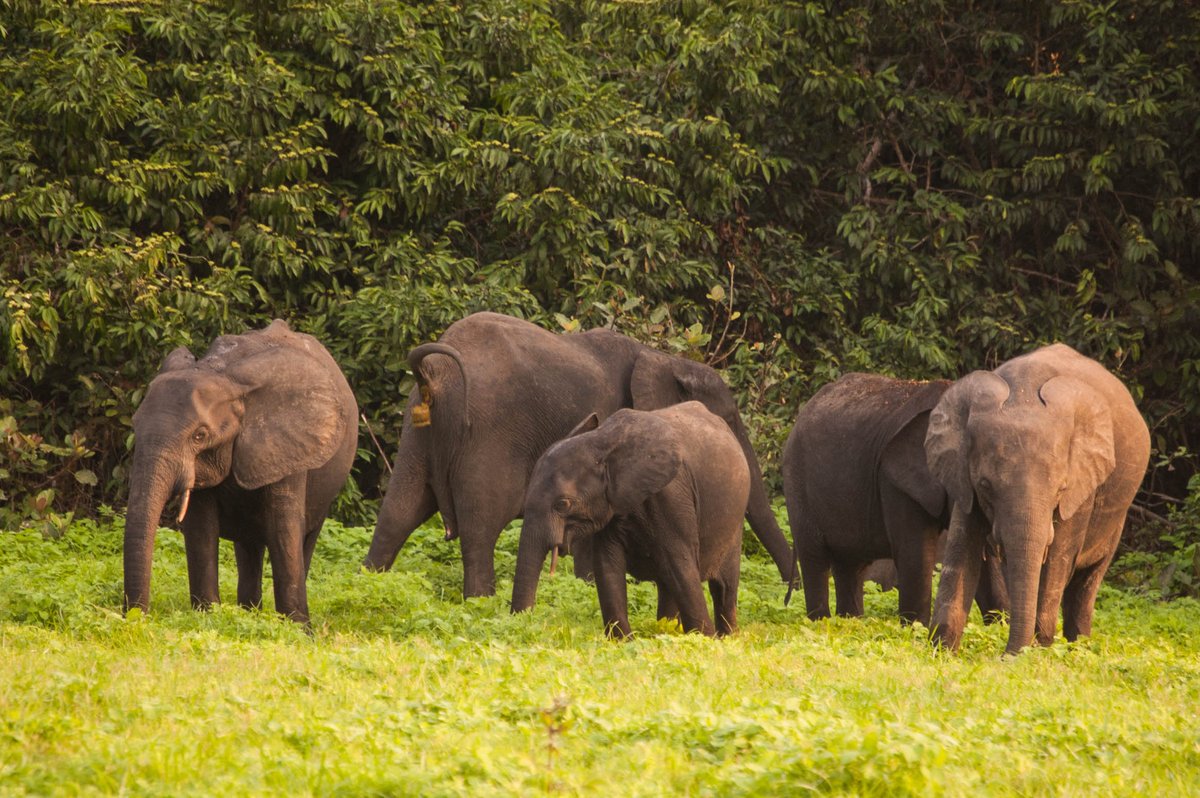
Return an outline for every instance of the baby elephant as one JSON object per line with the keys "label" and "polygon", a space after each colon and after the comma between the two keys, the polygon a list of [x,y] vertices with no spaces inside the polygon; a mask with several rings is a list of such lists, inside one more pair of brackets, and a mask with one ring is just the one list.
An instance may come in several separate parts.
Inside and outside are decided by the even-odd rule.
{"label": "baby elephant", "polygon": [[[594,534],[595,574],[604,626],[609,636],[628,637],[631,633],[628,617],[625,573],[657,583],[659,618],[678,617],[685,630],[724,635],[735,631],[743,519],[750,489],[748,465],[742,449],[727,424],[694,400],[656,411],[620,410],[601,424],[594,413],[550,449],[536,462],[526,495],[512,603],[513,613],[532,608],[545,556],[555,547],[569,549],[571,544]],[[705,604],[701,579],[708,579],[716,616],[715,627]]]}
{"label": "baby elephant", "polygon": [[933,618],[936,641],[952,650],[959,646],[970,598],[979,579],[979,554],[988,546],[1000,550],[1012,607],[1007,654],[1015,654],[1035,637],[1041,646],[1053,642],[1060,606],[1063,614],[1063,634],[1069,641],[1090,633],[1097,591],[1118,547],[1128,510],[1142,482],[1151,450],[1149,431],[1128,389],[1101,364],[1060,343],[1008,360],[993,371],[973,371],[947,390],[930,414],[925,446],[929,470],[947,491],[951,515],[945,558]]}

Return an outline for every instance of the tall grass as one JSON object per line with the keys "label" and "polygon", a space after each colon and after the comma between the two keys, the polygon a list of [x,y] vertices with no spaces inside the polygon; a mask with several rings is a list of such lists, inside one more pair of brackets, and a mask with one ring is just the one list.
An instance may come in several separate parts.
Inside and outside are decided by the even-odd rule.
{"label": "tall grass", "polygon": [[[970,624],[957,657],[933,651],[920,628],[903,628],[895,618],[896,594],[869,593],[866,619],[808,622],[801,602],[785,609],[772,565],[752,558],[744,562],[740,634],[722,641],[681,634],[654,621],[654,592],[646,585],[630,586],[636,640],[620,645],[603,639],[594,589],[564,572],[544,578],[534,612],[509,616],[504,578],[496,598],[461,600],[458,545],[421,529],[385,575],[358,572],[370,530],[327,525],[309,579],[313,635],[267,612],[246,612],[228,604],[206,614],[189,609],[181,537],[165,530],[158,538],[150,616],[121,618],[121,518],[81,522],[57,541],[26,533],[0,534],[0,795],[104,794],[489,795],[537,794],[722,795],[819,793],[845,795],[1186,795],[1200,785],[1200,604],[1185,599],[1165,604],[1111,587],[1102,590],[1093,638],[1000,659],[1007,628]],[[497,573],[512,574],[517,533],[509,529],[501,539]],[[231,603],[236,584],[232,554],[224,544],[222,592]]]}

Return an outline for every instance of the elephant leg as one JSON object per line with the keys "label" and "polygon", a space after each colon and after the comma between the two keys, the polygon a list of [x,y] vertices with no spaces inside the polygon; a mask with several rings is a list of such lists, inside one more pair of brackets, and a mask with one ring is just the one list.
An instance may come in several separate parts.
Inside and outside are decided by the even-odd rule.
{"label": "elephant leg", "polygon": [[463,592],[464,598],[468,598],[495,595],[494,549],[505,522],[490,522],[484,527],[464,525],[460,540],[460,549],[463,560],[464,577]]}
{"label": "elephant leg", "polygon": [[234,547],[238,573],[237,598],[239,605],[247,609],[261,609],[263,568],[265,545],[260,542],[247,543],[235,540]]}
{"label": "elephant leg", "polygon": [[1002,563],[999,557],[989,553],[981,567],[979,584],[976,590],[975,601],[979,608],[985,625],[993,624],[1001,621],[1009,610],[1009,600],[1003,574]]}
{"label": "elephant leg", "polygon": [[937,552],[937,530],[929,528],[912,543],[894,548],[894,553],[898,576],[899,612],[902,623],[918,622],[928,627],[931,619],[932,578]]}
{"label": "elephant leg", "polygon": [[660,580],[656,582],[658,592],[657,615],[658,620],[662,620],[671,619],[678,620],[679,616],[679,606],[668,585],[664,582]]}
{"label": "elephant leg", "polygon": [[291,476],[263,488],[265,500],[264,515],[266,529],[264,535],[271,561],[276,610],[294,621],[307,625],[309,621],[304,556],[305,474]]}
{"label": "elephant leg", "polygon": [[1067,641],[1074,641],[1081,636],[1090,636],[1091,632],[1095,601],[1098,590],[1112,559],[1111,553],[1107,558],[1096,564],[1079,570],[1073,575],[1064,592],[1063,601],[1063,631]]}
{"label": "elephant leg", "polygon": [[954,506],[943,557],[943,567],[932,618],[933,637],[936,643],[952,651],[957,650],[970,606],[977,589],[987,526],[973,513],[965,513],[959,505]]}
{"label": "elephant leg", "polygon": [[863,584],[862,573],[866,563],[858,562],[850,563],[836,562],[832,565],[832,570],[836,596],[836,608],[838,616],[849,617],[860,617],[864,614],[863,597]]}
{"label": "elephant leg", "polygon": [[307,578],[308,573],[311,567],[311,562],[322,523],[315,528],[309,531],[305,537],[303,549],[305,577]]}
{"label": "elephant leg", "polygon": [[630,637],[632,633],[628,618],[626,575],[626,554],[622,543],[616,536],[602,534],[595,537],[595,577],[600,606],[606,634],[612,638],[624,639]]}
{"label": "elephant leg", "polygon": [[189,510],[182,524],[185,546],[191,603],[194,609],[207,610],[214,604],[219,603],[219,514],[216,500],[210,491],[194,491]]}
{"label": "elephant leg", "polygon": [[672,584],[672,593],[676,596],[679,607],[679,618],[685,632],[698,631],[709,636],[716,635],[716,629],[710,616],[704,594],[699,570],[694,562],[687,561],[680,563],[676,563],[670,577]]}
{"label": "elephant leg", "polygon": [[1053,547],[1050,555],[1041,572],[1035,627],[1036,642],[1042,646],[1050,646],[1055,638],[1059,612],[1067,582],[1071,579],[1073,568],[1073,557],[1065,552],[1054,552]]}
{"label": "elephant leg", "polygon": [[1062,603],[1063,613],[1063,631],[1067,641],[1074,641],[1080,636],[1090,636],[1096,596],[1104,576],[1116,554],[1120,538],[1120,530],[1124,527],[1125,513],[1122,513],[1111,535],[1113,541],[1109,551],[1095,564],[1076,570],[1065,589]]}
{"label": "elephant leg", "polygon": [[573,558],[574,575],[578,578],[590,583],[594,583],[595,579],[594,552],[593,542],[590,538],[582,540],[574,540],[571,544],[571,554]]}
{"label": "elephant leg", "polygon": [[431,439],[429,431],[405,425],[393,470],[383,497],[371,543],[363,565],[369,570],[378,571],[390,568],[400,550],[414,530],[430,518],[438,509],[437,497],[428,482],[428,449]]}
{"label": "elephant leg", "polygon": [[830,562],[826,551],[813,548],[802,549],[799,556],[807,616],[811,621],[830,617],[829,590]]}
{"label": "elephant leg", "polygon": [[698,631],[709,636],[716,635],[716,628],[709,613],[697,557],[699,549],[699,527],[694,508],[669,501],[653,509],[646,523],[655,541],[651,553],[655,566],[655,572],[659,574],[677,603],[680,621],[685,632]]}
{"label": "elephant leg", "polygon": [[940,525],[918,504],[885,479],[880,481],[880,499],[885,529],[897,570],[899,602],[899,614],[902,622],[910,623],[916,621],[928,626],[931,620],[932,576],[937,554],[937,540]]}
{"label": "elephant leg", "polygon": [[524,495],[524,483],[515,486],[511,479],[503,479],[499,475],[507,473],[528,473],[528,467],[524,464],[487,458],[487,451],[481,451],[454,476],[455,484],[462,486],[453,495],[454,517],[463,558],[464,578],[463,597],[492,596],[495,592],[494,550],[498,539],[505,526],[521,513]]}
{"label": "elephant leg", "polygon": [[1069,519],[1060,521],[1054,531],[1054,540],[1048,549],[1046,561],[1042,567],[1039,587],[1035,628],[1036,639],[1040,646],[1049,646],[1054,642],[1059,611],[1063,603],[1064,592],[1075,571],[1075,563],[1078,552],[1078,543],[1084,539],[1092,522],[1092,507],[1084,507]]}
{"label": "elephant leg", "polygon": [[723,564],[717,577],[708,581],[711,595],[717,636],[725,636],[737,631],[737,596],[740,579],[740,546]]}

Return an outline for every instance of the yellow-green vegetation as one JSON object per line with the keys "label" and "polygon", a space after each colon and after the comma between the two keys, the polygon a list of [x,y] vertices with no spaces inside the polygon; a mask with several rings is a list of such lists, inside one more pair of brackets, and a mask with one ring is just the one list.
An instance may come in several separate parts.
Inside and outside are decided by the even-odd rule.
{"label": "yellow-green vegetation", "polygon": [[[509,616],[504,577],[497,598],[462,601],[457,547],[432,528],[420,530],[388,574],[359,572],[370,530],[329,524],[321,537],[309,582],[314,625],[312,636],[271,612],[247,612],[230,605],[202,614],[188,608],[184,553],[178,532],[159,533],[150,616],[121,618],[121,519],[109,517],[99,523],[79,522],[57,541],[26,531],[0,537],[0,795],[108,794],[665,795],[831,794],[846,795],[1185,795],[1200,781],[1200,604],[1190,598],[1164,603],[1109,586],[1100,594],[1094,638],[1000,659],[1006,628],[970,624],[958,657],[933,651],[919,628],[903,628],[895,618],[896,594],[868,593],[866,619],[805,621],[801,597],[786,609],[773,567],[752,557],[744,561],[740,634],[724,641],[680,635],[655,623],[652,587],[630,586],[636,640],[622,644],[603,639],[594,590],[562,569],[544,579],[534,612]],[[512,572],[517,532],[508,530],[500,543],[498,573]],[[223,550],[223,596],[233,597],[235,577],[231,551]]]}

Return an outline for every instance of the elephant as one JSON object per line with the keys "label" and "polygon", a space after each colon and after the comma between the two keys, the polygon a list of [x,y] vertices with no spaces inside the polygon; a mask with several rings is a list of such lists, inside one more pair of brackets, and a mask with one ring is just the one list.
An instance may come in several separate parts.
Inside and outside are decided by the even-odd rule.
{"label": "elephant", "polygon": [[148,610],[154,539],[162,510],[174,496],[182,497],[178,517],[184,537],[192,606],[200,610],[218,602],[218,536],[233,540],[238,570],[238,602],[245,608],[261,605],[264,548],[270,552],[276,610],[299,623],[309,624],[306,577],[318,533],[332,503],[346,479],[357,450],[357,403],[336,361],[314,337],[291,331],[285,322],[277,319],[264,329],[217,337],[201,360],[182,346],[168,354],[133,418],[135,440],[124,542],[124,607]]}
{"label": "elephant", "polygon": [[928,469],[947,491],[952,510],[943,569],[935,603],[933,622],[934,642],[953,651],[959,647],[969,599],[978,578],[981,551],[988,546],[999,550],[1011,605],[1006,655],[1017,654],[1035,635],[1040,646],[1053,643],[1060,605],[1067,640],[1090,634],[1097,591],[1118,547],[1126,515],[1147,469],[1150,447],[1148,428],[1126,387],[1100,363],[1059,342],[1007,361],[993,371],[975,371],[952,384],[931,412],[925,442]]}
{"label": "elephant", "polygon": [[[463,559],[464,597],[491,595],[495,592],[494,548],[502,528],[521,514],[530,475],[538,458],[592,411],[602,420],[623,408],[656,409],[696,399],[725,421],[737,438],[751,470],[751,493],[744,513],[786,582],[794,578],[793,551],[773,514],[759,466],[732,393],[715,370],[707,365],[662,353],[611,330],[595,329],[573,334],[554,334],[529,322],[501,314],[480,311],[451,324],[438,341],[416,346],[407,358],[419,387],[410,395],[394,466],[364,565],[367,570],[388,570],[411,533],[437,510],[442,514],[448,539],[458,537]],[[577,574],[587,576],[586,546],[574,552]]]}
{"label": "elephant", "polygon": [[894,560],[887,558],[881,558],[870,562],[862,572],[861,577],[864,582],[871,581],[878,585],[881,592],[887,592],[897,588],[899,577]]}
{"label": "elephant", "polygon": [[[606,633],[613,637],[630,637],[625,574],[657,583],[659,618],[678,617],[685,630],[725,636],[735,631],[743,517],[750,490],[750,470],[741,445],[727,424],[696,400],[658,410],[620,409],[600,424],[598,414],[591,414],[566,438],[550,447],[536,463],[524,501],[524,516],[511,604],[514,613],[532,608],[545,556],[553,549],[586,539],[594,540],[596,585]],[[701,580],[709,580],[716,623],[707,611]]]}
{"label": "elephant", "polygon": [[[930,411],[949,387],[950,381],[918,382],[852,372],[821,388],[799,411],[784,448],[782,470],[789,520],[802,574],[807,614],[813,620],[830,616],[828,578],[832,568],[839,616],[863,615],[863,582],[870,566],[875,580],[889,576],[886,565],[893,559],[899,591],[899,615],[904,622],[930,623],[933,573],[940,535],[950,518],[946,491],[933,477],[926,466],[924,444]],[[976,598],[983,613],[991,621],[1006,607],[1002,578],[983,578]],[[993,562],[982,574],[995,577],[998,570]]]}

